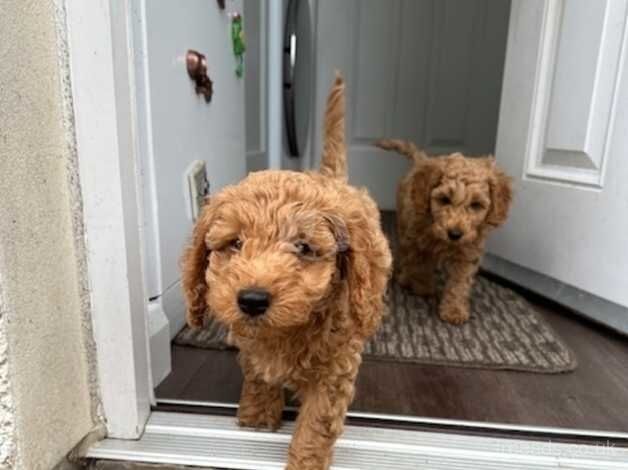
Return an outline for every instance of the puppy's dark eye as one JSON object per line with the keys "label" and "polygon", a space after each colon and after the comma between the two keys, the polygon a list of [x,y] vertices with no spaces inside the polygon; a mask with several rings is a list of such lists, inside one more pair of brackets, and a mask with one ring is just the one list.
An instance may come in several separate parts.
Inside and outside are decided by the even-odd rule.
{"label": "puppy's dark eye", "polygon": [[242,247],[242,241],[238,238],[234,239],[229,242],[229,248],[230,248],[235,251],[239,251]]}
{"label": "puppy's dark eye", "polygon": [[477,211],[478,212],[484,209],[484,205],[479,202],[474,202],[472,203],[471,203],[470,207],[473,211]]}
{"label": "puppy's dark eye", "polygon": [[450,198],[446,196],[441,196],[438,198],[438,202],[442,205],[449,205],[451,202]]}
{"label": "puppy's dark eye", "polygon": [[310,245],[302,241],[297,241],[294,245],[297,250],[297,253],[302,256],[306,256],[314,254],[314,251]]}

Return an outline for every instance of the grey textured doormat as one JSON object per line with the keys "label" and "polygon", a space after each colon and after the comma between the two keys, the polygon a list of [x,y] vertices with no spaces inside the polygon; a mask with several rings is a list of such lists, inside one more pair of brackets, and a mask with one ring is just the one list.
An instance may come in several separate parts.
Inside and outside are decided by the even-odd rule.
{"label": "grey textured doormat", "polygon": [[[471,297],[471,319],[461,326],[449,325],[439,319],[436,302],[429,302],[402,289],[393,279],[389,286],[387,297],[389,312],[375,337],[367,343],[364,351],[367,359],[377,360],[491,369],[515,370],[549,374],[573,371],[578,365],[573,353],[529,303],[518,294],[480,275],[474,284]],[[230,347],[225,343],[226,331],[218,324],[210,320],[205,328],[196,332],[186,327],[175,337],[174,344],[213,349],[225,349]],[[386,230],[394,239],[391,221],[389,215],[383,219]]]}

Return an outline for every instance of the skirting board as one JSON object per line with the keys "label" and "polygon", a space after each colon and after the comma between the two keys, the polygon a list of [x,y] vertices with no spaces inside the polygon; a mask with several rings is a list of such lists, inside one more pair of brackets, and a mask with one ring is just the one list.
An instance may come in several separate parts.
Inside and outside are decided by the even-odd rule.
{"label": "skirting board", "polygon": [[568,308],[581,315],[623,334],[628,336],[628,308],[611,302],[554,279],[491,254],[486,254],[483,260],[482,267],[486,270],[498,276],[522,286],[534,292],[552,300]]}
{"label": "skirting board", "polygon": [[152,378],[154,387],[160,384],[171,372],[170,328],[168,320],[159,301],[148,302],[149,345],[150,349],[150,361]]}
{"label": "skirting board", "polygon": [[167,288],[161,296],[148,302],[148,322],[149,330],[151,370],[154,387],[160,384],[171,371],[171,360],[170,341],[185,326],[185,306],[181,287],[179,281]]}

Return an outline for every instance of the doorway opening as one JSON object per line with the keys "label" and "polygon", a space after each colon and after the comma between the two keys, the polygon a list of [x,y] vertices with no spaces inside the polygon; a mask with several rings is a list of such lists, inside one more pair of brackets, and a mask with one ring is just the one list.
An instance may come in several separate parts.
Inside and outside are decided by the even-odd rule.
{"label": "doorway opening", "polygon": [[[441,327],[431,305],[399,291],[400,304],[413,307],[394,311],[405,320],[388,324],[386,352],[377,354],[377,345],[366,355],[358,377],[356,397],[351,407],[354,418],[365,417],[408,423],[414,418],[424,424],[454,426],[476,423],[492,431],[526,429],[541,433],[559,427],[567,435],[584,435],[583,430],[612,433],[628,431],[628,413],[624,398],[628,395],[628,344],[625,337],[515,283],[489,263],[478,275],[478,302],[489,302],[495,314],[495,323],[485,322],[483,329]],[[391,241],[395,238],[396,187],[410,166],[406,159],[379,150],[372,144],[381,137],[409,139],[433,156],[459,152],[471,156],[495,154],[496,147],[507,48],[510,2],[483,0],[467,1],[385,1],[344,2],[320,1],[315,5],[312,71],[313,83],[308,149],[302,159],[291,159],[285,148],[285,168],[316,168],[321,150],[320,126],[329,80],[336,68],[348,79],[348,130],[350,183],[366,187],[381,208],[384,228]],[[171,371],[156,388],[157,410],[234,413],[243,383],[236,352],[224,342],[224,331],[214,324],[198,334],[184,328],[171,333]],[[247,102],[247,142],[263,148],[260,128],[256,124],[265,99],[259,71],[252,63],[249,72],[255,81]],[[265,168],[263,151],[257,150],[249,161],[249,170]],[[507,245],[501,238],[495,250],[503,255]],[[262,30],[255,29],[254,37],[261,42]],[[529,230],[545,230],[538,221]]]}

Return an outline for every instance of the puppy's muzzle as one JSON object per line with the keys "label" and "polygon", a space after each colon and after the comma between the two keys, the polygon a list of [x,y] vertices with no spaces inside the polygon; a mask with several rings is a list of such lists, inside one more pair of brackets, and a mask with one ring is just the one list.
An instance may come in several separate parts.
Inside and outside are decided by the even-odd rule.
{"label": "puppy's muzzle", "polygon": [[457,229],[451,229],[447,231],[448,237],[451,241],[456,241],[463,237],[463,233],[461,230]]}
{"label": "puppy's muzzle", "polygon": [[237,295],[237,302],[240,309],[243,313],[251,317],[255,317],[264,314],[270,305],[271,299],[270,293],[264,289],[256,288],[247,288],[239,291]]}

